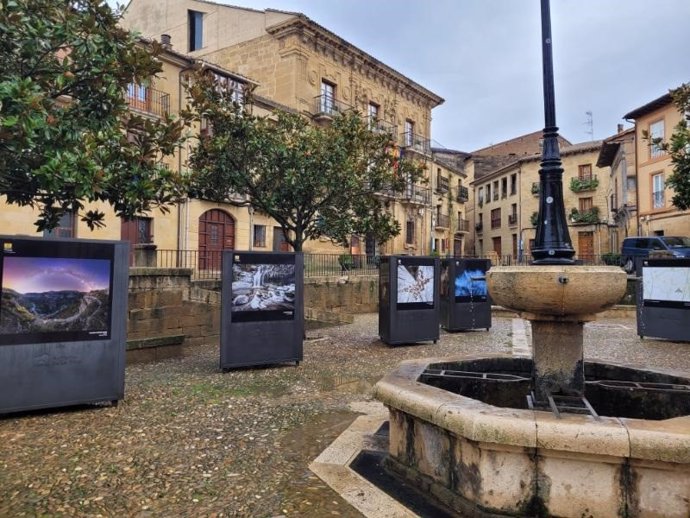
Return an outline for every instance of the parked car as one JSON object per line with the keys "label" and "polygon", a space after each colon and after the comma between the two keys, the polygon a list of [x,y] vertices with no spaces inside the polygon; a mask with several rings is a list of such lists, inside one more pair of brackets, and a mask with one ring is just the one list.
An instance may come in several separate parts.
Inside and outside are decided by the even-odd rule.
{"label": "parked car", "polygon": [[626,272],[631,273],[634,269],[634,257],[647,257],[650,251],[668,251],[675,257],[690,257],[690,237],[664,236],[648,236],[646,237],[630,237],[623,240],[621,256],[621,264]]}

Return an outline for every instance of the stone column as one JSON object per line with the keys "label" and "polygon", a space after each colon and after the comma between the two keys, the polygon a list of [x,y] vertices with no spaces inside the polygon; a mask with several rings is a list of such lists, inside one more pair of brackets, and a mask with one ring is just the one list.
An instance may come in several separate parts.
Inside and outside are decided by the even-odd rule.
{"label": "stone column", "polygon": [[584,395],[583,326],[583,322],[570,320],[536,320],[530,319],[532,327],[533,369],[533,384],[536,397],[539,402],[546,402],[548,394],[576,395]]}

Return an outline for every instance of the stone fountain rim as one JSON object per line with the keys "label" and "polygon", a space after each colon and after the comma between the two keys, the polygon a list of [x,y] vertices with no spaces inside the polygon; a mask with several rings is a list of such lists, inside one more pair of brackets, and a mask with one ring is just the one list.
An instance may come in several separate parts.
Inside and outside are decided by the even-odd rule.
{"label": "stone fountain rim", "polygon": [[[663,420],[649,420],[632,418],[602,417],[598,420],[586,415],[565,414],[559,419],[545,411],[498,407],[416,381],[429,364],[498,358],[515,359],[511,354],[482,354],[406,360],[378,382],[374,389],[374,396],[387,406],[409,414],[473,441],[498,445],[512,446],[554,451],[677,463],[690,465],[690,415]],[[667,369],[645,368],[647,371],[690,379],[690,374]],[[639,366],[589,358],[586,363],[604,363],[613,366],[641,370]]]}

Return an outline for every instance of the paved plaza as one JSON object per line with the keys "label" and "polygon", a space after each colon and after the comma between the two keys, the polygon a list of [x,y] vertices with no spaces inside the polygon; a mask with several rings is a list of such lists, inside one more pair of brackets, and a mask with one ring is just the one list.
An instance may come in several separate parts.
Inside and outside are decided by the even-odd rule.
{"label": "paved plaza", "polygon": [[[531,328],[527,322],[502,313],[494,317],[492,329],[450,334],[442,332],[439,342],[389,348],[378,340],[376,314],[357,316],[353,324],[310,330],[304,346],[304,360],[299,366],[287,365],[222,372],[218,369],[218,346],[213,344],[188,349],[186,357],[126,367],[126,398],[116,407],[91,407],[11,416],[0,420],[0,516],[138,516],[355,517],[362,516],[309,470],[308,466],[354,421],[362,402],[370,402],[373,384],[403,359],[482,353],[528,354]],[[604,318],[585,326],[585,356],[641,366],[690,372],[690,344],[637,337],[634,318]]]}

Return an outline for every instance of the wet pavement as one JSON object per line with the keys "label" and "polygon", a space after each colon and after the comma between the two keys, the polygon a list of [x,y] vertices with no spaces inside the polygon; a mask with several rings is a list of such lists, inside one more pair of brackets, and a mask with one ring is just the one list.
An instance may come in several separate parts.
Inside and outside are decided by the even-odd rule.
{"label": "wet pavement", "polygon": [[[323,517],[331,516],[360,517],[358,513],[307,469],[309,465],[358,415],[347,409],[350,402],[370,400],[373,384],[402,360],[463,354],[498,353],[512,354],[514,322],[510,317],[494,318],[492,330],[447,334],[442,332],[439,342],[390,347],[377,340],[377,315],[357,316],[353,324],[310,330],[304,346],[304,361],[298,366],[286,365],[221,372],[218,367],[218,345],[201,346],[188,350],[185,357],[126,367],[126,398],[116,407],[93,407],[26,414],[0,418],[0,516],[209,516],[274,517],[278,516]],[[637,338],[634,319],[610,319],[585,325],[585,356],[630,364],[690,372],[690,344]]]}

